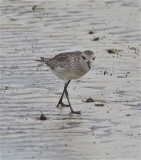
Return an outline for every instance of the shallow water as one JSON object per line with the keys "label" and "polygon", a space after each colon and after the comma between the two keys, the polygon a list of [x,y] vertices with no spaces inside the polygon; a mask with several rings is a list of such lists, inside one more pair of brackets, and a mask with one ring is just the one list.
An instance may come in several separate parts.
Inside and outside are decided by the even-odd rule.
{"label": "shallow water", "polygon": [[[83,160],[87,159],[94,160],[118,159],[131,160],[140,160],[140,120],[140,79],[139,75],[140,65],[140,36],[140,23],[139,19],[140,9],[138,0],[133,1],[129,0],[112,0],[108,1],[90,0],[67,1],[49,0],[34,1],[20,0],[22,1],[15,0],[13,1],[7,0],[1,2],[0,6],[1,12],[1,42],[0,46],[1,52],[1,62],[0,66],[1,72],[1,85],[0,89],[1,95],[1,110],[0,114],[1,125],[0,129],[1,157],[2,160],[34,160],[32,159],[40,160]],[[84,50],[89,48],[95,52],[96,58],[94,66],[90,72],[82,78],[71,82],[69,89],[70,99],[74,110],[81,110],[82,115],[69,115],[69,108],[58,109],[55,107],[58,101],[62,91],[64,83],[56,77],[44,66],[38,67],[38,63],[33,61],[41,56],[49,57],[61,52],[80,50]],[[115,49],[120,50],[114,54],[108,54],[107,49]],[[42,112],[48,119],[43,121],[38,120]],[[89,98],[94,99],[94,102],[88,103],[84,102]],[[99,41],[93,41],[95,37],[99,37]],[[87,34],[92,30],[95,34]],[[95,106],[102,103],[105,106]]]}

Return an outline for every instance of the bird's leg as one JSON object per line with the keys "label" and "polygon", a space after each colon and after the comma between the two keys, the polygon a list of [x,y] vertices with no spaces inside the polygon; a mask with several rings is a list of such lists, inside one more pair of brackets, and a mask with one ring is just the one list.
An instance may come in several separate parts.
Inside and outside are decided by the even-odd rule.
{"label": "bird's leg", "polygon": [[64,88],[63,92],[59,101],[56,107],[58,108],[59,104],[61,104],[61,106],[65,107],[69,107],[69,105],[67,105],[62,102],[65,92],[65,90],[70,82],[69,80],[65,85]]}
{"label": "bird's leg", "polygon": [[71,112],[73,114],[81,114],[81,112],[79,111],[74,111],[72,107],[71,106],[69,99],[68,90],[67,92],[67,88],[68,84],[65,89],[66,98],[67,98]]}

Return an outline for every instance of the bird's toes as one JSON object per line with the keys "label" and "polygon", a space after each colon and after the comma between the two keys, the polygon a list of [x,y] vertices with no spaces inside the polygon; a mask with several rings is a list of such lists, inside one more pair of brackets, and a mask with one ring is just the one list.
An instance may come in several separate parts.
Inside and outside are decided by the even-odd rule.
{"label": "bird's toes", "polygon": [[63,107],[71,107],[69,105],[65,104],[62,102],[61,105]]}
{"label": "bird's toes", "polygon": [[71,111],[70,114],[81,114],[81,111]]}
{"label": "bird's toes", "polygon": [[71,107],[69,105],[62,103],[64,102],[59,102],[57,106],[58,109],[59,105],[61,105],[61,107]]}

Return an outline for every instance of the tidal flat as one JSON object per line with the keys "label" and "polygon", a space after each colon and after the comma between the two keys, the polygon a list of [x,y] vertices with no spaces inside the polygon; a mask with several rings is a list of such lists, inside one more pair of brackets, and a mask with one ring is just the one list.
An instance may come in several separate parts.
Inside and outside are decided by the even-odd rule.
{"label": "tidal flat", "polygon": [[[140,50],[141,46],[140,41],[140,0],[76,0],[67,1],[63,0],[29,0],[4,0],[0,2],[1,17],[0,22],[1,43],[0,46],[0,67],[1,71],[0,84],[1,103],[0,112],[0,159],[3,160],[141,160],[140,152],[141,148],[140,141],[141,136],[140,129],[141,122],[140,71],[141,66],[140,57]],[[80,79],[71,82],[68,89],[71,103],[74,110],[81,110],[81,115],[70,115],[70,108],[55,108],[63,90],[64,82],[51,73],[46,66],[40,66],[35,60],[42,56],[47,57],[52,57],[59,53],[70,51],[83,51],[87,49],[92,50],[95,54],[96,58],[93,67],[89,73]]]}

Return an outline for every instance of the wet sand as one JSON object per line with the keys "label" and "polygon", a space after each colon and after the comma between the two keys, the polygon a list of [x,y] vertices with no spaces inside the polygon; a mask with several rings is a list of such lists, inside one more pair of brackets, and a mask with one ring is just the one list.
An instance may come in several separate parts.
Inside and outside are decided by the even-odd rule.
{"label": "wet sand", "polygon": [[[139,75],[140,67],[140,23],[139,19],[140,9],[138,0],[133,1],[129,0],[102,0],[80,0],[76,1],[54,0],[29,1],[25,0],[19,1],[18,0],[12,1],[9,0],[1,2],[0,6],[1,12],[0,28],[1,34],[1,42],[0,46],[1,58],[1,62],[0,66],[1,72],[1,84],[0,88],[1,96],[0,119],[1,123],[0,128],[0,153],[1,160],[94,160],[138,160],[141,158],[140,151],[140,126],[141,122],[140,113],[141,109],[140,104],[140,79]],[[96,57],[94,66],[90,72],[82,78],[71,82],[68,88],[72,105],[75,110],[81,110],[82,115],[69,115],[69,108],[58,109],[55,107],[60,97],[63,88],[64,82],[56,77],[44,66],[39,67],[37,62],[33,61],[41,56],[50,57],[62,52],[78,50],[82,51],[88,49],[94,50]],[[46,116],[46,120],[40,121],[41,112]]]}

